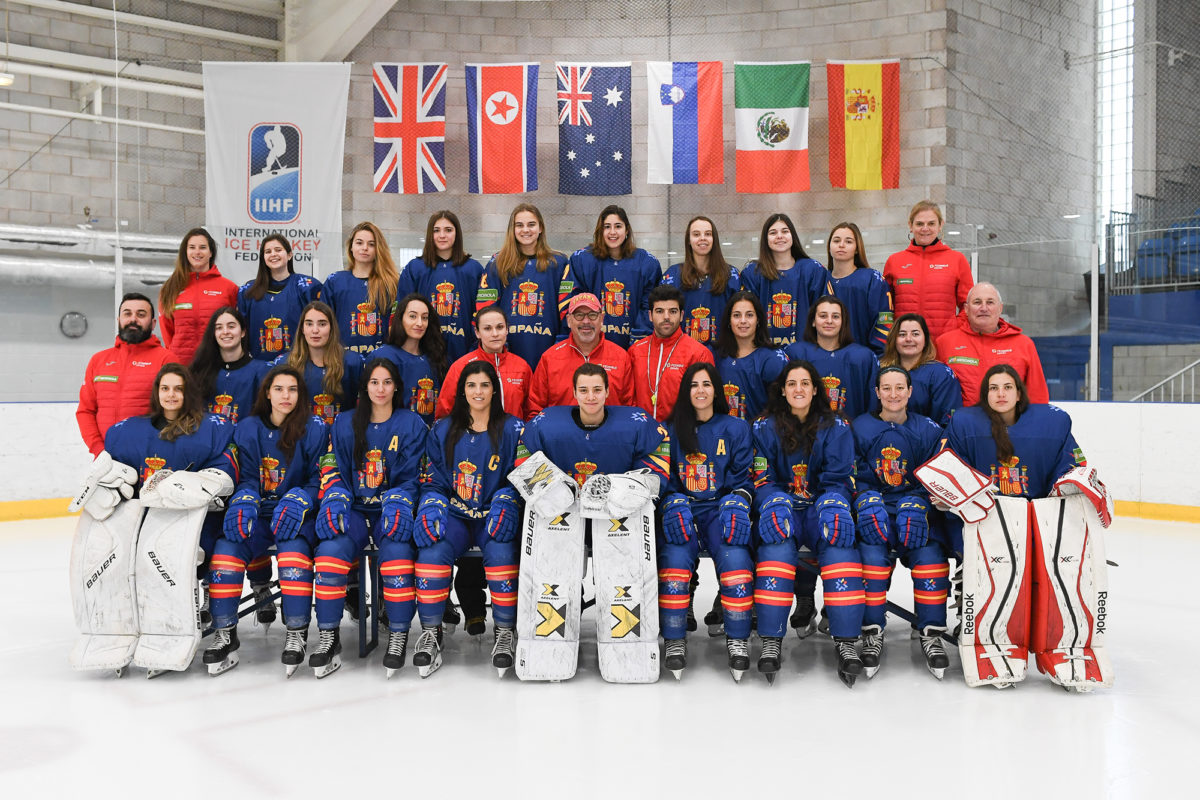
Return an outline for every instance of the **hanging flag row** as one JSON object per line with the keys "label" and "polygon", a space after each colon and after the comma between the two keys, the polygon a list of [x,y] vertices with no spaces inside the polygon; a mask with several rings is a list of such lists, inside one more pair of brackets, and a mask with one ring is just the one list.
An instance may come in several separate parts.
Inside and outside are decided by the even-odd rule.
{"label": "hanging flag row", "polygon": [[[556,63],[560,194],[613,196],[632,193],[631,63]],[[746,193],[783,193],[809,190],[808,135],[810,64],[806,62],[735,63],[736,191]],[[724,182],[722,62],[647,62],[647,182],[658,184],[719,184]],[[375,64],[373,71],[375,192],[423,193],[445,191],[445,105],[447,64]],[[523,193],[538,189],[536,123],[538,63],[465,65],[469,155],[470,193]],[[831,185],[851,189],[897,188],[899,181],[899,62],[827,62]]]}

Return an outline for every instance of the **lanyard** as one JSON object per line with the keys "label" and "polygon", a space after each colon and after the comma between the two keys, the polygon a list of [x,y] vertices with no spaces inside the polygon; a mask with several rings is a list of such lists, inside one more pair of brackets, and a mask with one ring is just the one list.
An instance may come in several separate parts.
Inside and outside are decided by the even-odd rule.
{"label": "lanyard", "polygon": [[[655,371],[655,375],[651,397],[652,409],[652,414],[657,420],[657,400],[659,387],[661,382],[663,366],[663,351],[666,346],[660,346],[658,364]],[[681,340],[683,336],[678,336],[666,358],[668,365],[671,357],[675,349]],[[647,385],[649,386],[651,379],[649,356],[647,359]]]}

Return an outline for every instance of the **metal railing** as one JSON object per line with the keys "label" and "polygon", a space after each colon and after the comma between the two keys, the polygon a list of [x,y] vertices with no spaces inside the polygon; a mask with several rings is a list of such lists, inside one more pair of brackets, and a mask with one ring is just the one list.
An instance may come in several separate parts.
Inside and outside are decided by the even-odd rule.
{"label": "metal railing", "polygon": [[1200,367],[1199,358],[1158,383],[1131,398],[1131,401],[1154,402],[1184,402],[1191,403],[1197,401],[1196,382],[1196,377]]}
{"label": "metal railing", "polygon": [[1105,227],[1105,277],[1108,293],[1117,295],[1200,287],[1200,214],[1165,218],[1143,219],[1137,215],[1114,212]]}

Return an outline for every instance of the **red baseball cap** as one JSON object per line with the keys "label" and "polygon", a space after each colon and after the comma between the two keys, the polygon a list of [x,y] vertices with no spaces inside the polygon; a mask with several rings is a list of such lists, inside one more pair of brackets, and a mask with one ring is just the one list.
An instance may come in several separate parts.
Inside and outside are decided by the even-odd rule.
{"label": "red baseball cap", "polygon": [[581,307],[589,308],[598,312],[602,310],[600,303],[596,295],[589,293],[583,293],[573,296],[569,303],[567,313],[572,313],[577,309]]}

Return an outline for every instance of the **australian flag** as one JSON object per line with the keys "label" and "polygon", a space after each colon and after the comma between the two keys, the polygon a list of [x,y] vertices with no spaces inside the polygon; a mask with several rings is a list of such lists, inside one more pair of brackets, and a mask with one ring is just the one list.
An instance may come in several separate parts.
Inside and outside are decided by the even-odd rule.
{"label": "australian flag", "polygon": [[410,64],[376,63],[373,69],[374,123],[374,191],[382,193],[427,193],[444,191],[446,187],[445,166],[445,105],[447,64]]}
{"label": "australian flag", "polygon": [[557,96],[559,115],[559,194],[612,196],[631,194],[631,113],[630,106],[631,64],[625,63],[581,64],[560,62],[556,67],[558,89]]}

